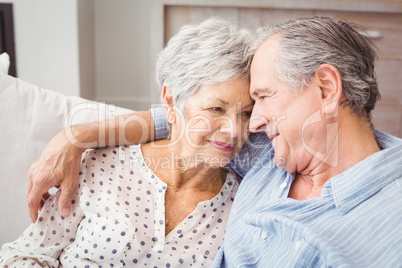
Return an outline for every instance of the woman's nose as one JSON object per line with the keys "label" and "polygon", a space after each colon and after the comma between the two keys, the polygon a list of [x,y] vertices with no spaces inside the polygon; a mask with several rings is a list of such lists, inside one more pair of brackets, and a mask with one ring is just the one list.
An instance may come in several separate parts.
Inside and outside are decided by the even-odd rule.
{"label": "woman's nose", "polygon": [[240,135],[239,134],[241,127],[239,124],[240,123],[236,116],[234,117],[229,117],[224,120],[224,122],[221,127],[221,132],[225,133],[226,134],[232,139],[236,138]]}

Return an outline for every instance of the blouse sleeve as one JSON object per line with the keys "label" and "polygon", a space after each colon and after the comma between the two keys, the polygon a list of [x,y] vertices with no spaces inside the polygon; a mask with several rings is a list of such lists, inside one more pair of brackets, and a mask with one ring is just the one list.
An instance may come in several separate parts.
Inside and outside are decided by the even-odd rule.
{"label": "blouse sleeve", "polygon": [[81,221],[84,215],[79,206],[79,197],[81,193],[81,183],[73,197],[72,204],[71,213],[69,217],[65,218],[58,212],[57,201],[60,191],[51,196],[45,203],[36,222],[31,224],[18,239],[11,243],[4,244],[0,252],[0,266],[9,268],[14,267],[29,267],[38,263],[40,267],[59,267],[59,263],[58,258],[62,250],[73,242],[75,238],[77,227]]}

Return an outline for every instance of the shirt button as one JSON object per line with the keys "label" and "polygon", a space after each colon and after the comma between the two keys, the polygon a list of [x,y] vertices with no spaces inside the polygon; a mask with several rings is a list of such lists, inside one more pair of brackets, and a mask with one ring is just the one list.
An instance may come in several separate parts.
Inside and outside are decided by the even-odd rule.
{"label": "shirt button", "polygon": [[297,251],[300,246],[301,242],[301,241],[300,240],[295,244],[295,248]]}
{"label": "shirt button", "polygon": [[264,230],[261,234],[261,238],[262,240],[266,240],[267,238],[267,234]]}
{"label": "shirt button", "polygon": [[287,185],[286,181],[285,183],[284,181],[280,186],[280,188],[284,189]]}

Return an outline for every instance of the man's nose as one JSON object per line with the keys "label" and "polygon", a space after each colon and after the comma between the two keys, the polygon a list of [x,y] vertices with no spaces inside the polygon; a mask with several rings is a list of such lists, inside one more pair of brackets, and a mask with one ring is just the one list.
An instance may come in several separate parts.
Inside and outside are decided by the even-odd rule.
{"label": "man's nose", "polygon": [[254,108],[252,114],[250,118],[249,130],[252,132],[256,133],[259,132],[264,131],[264,130],[267,126],[269,124],[269,120],[260,113],[257,111],[259,110]]}

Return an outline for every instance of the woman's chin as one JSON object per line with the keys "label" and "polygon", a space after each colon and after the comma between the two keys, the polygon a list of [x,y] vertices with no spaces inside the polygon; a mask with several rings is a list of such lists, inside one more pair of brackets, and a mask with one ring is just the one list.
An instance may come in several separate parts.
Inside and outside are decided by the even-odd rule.
{"label": "woman's chin", "polygon": [[212,157],[207,161],[210,166],[216,168],[223,167],[227,166],[230,162],[232,158],[226,157]]}

